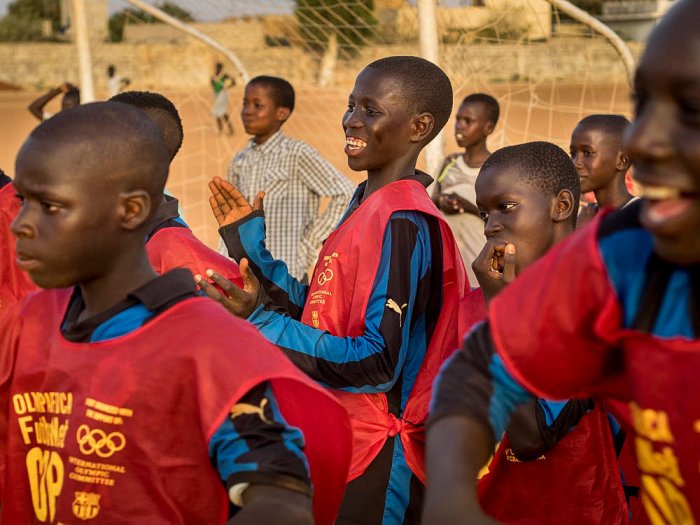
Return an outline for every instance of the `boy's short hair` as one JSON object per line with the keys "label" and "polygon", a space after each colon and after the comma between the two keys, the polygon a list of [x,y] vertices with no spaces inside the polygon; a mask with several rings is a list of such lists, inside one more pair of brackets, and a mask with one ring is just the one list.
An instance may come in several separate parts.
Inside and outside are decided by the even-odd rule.
{"label": "boy's short hair", "polygon": [[108,100],[134,106],[148,113],[152,111],[164,114],[168,117],[164,121],[160,119],[156,122],[161,129],[172,160],[176,155],[182,145],[184,133],[181,118],[174,104],[164,96],[156,92],[140,91],[125,91],[114,96]]}
{"label": "boy's short hair", "polygon": [[278,77],[262,75],[249,80],[248,85],[255,84],[265,86],[268,90],[269,96],[273,101],[277,107],[288,108],[291,114],[293,112],[295,103],[295,93],[291,84],[286,80]]}
{"label": "boy's short hair", "polygon": [[168,151],[159,128],[144,112],[123,103],[110,101],[85,104],[59,112],[53,117],[43,122],[30,133],[30,139],[53,141],[59,147],[65,145],[70,148],[80,148],[86,164],[110,181],[115,175],[106,170],[110,166],[115,170],[120,181],[129,181],[130,186],[146,190],[154,201],[163,192],[168,173],[169,162]]}
{"label": "boy's short hair", "polygon": [[[487,170],[512,168],[518,179],[536,188],[548,196],[555,197],[563,190],[569,190],[574,198],[574,209],[578,208],[580,197],[580,180],[577,171],[568,154],[561,148],[549,142],[537,141],[502,148],[494,152],[484,163],[481,168],[481,173]],[[572,221],[575,226],[577,213],[572,213]]]}
{"label": "boy's short hair", "polygon": [[625,131],[632,124],[626,117],[616,114],[595,114],[584,117],[576,126],[583,125],[593,126],[601,130],[607,135],[617,138],[622,141]]}
{"label": "boy's short hair", "polygon": [[487,111],[490,120],[494,126],[497,124],[500,116],[500,107],[498,101],[493,97],[487,94],[481,93],[475,93],[467,96],[463,99],[460,105],[471,103],[480,103],[484,105]]}
{"label": "boy's short hair", "polygon": [[111,64],[107,66],[107,73],[109,77],[113,76],[116,70],[115,66]]}
{"label": "boy's short hair", "polygon": [[453,100],[453,92],[451,82],[443,70],[431,62],[422,58],[413,56],[392,56],[377,60],[367,65],[365,69],[373,69],[387,74],[399,81],[402,87],[403,98],[412,108],[417,113],[430,113],[434,118],[434,127],[427,139],[426,143],[431,141],[437,135],[447,122],[451,115]]}

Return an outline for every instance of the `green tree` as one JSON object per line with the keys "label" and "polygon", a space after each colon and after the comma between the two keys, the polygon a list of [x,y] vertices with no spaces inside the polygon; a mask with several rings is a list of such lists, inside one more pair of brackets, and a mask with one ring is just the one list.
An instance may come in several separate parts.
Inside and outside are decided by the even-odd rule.
{"label": "green tree", "polygon": [[[161,23],[161,21],[153,16],[139,9],[133,8],[126,8],[121,11],[112,15],[109,19],[109,39],[113,42],[122,42],[124,27],[128,19],[136,20],[140,23]],[[156,6],[167,14],[185,22],[193,22],[195,21],[190,12],[169,1],[166,1]]]}
{"label": "green tree", "polygon": [[367,45],[372,38],[377,21],[374,14],[374,0],[355,0],[351,2],[338,0],[297,0],[295,14],[299,24],[300,35],[308,47],[319,52],[325,51],[331,34],[335,34],[340,53],[349,56],[354,56],[361,46]]}
{"label": "green tree", "polygon": [[0,41],[38,41],[47,39],[42,35],[42,20],[50,20],[53,35],[60,30],[60,17],[59,0],[15,0],[7,6],[7,14],[0,19]]}

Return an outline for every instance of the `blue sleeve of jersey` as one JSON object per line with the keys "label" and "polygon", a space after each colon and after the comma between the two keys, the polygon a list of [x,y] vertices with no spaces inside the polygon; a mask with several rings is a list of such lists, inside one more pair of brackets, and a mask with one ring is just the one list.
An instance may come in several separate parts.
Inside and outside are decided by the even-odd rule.
{"label": "blue sleeve of jersey", "polygon": [[[392,216],[384,236],[380,262],[367,307],[363,335],[358,337],[336,337],[325,331],[313,328],[287,316],[261,306],[248,318],[267,339],[282,348],[294,363],[312,378],[324,385],[351,392],[372,393],[389,391],[397,380],[405,363],[411,335],[418,284],[431,270],[430,232],[427,220],[423,215],[415,212],[396,212]],[[387,306],[389,300],[399,306],[401,313]],[[425,341],[421,351],[425,352]]]}
{"label": "blue sleeve of jersey", "polygon": [[260,282],[263,289],[268,297],[278,308],[282,308],[287,314],[297,319],[301,317],[301,311],[305,303],[309,287],[301,283],[289,273],[286,263],[282,260],[274,259],[265,244],[265,224],[263,211],[255,211],[243,219],[233,224],[220,228],[220,234],[232,258],[238,262],[243,258],[248,258],[251,269]]}
{"label": "blue sleeve of jersey", "polygon": [[304,440],[302,432],[297,428],[289,426],[280,411],[271,386],[266,382],[253,389],[234,405],[229,415],[219,427],[210,440],[209,445],[209,455],[221,478],[230,487],[239,483],[258,483],[271,484],[303,492],[310,492],[309,466],[303,452]]}
{"label": "blue sleeve of jersey", "polygon": [[488,415],[489,413],[489,422],[497,439],[504,433],[513,411],[522,404],[531,400],[533,396],[516,381],[508,371],[502,359],[497,354],[493,354],[488,368],[491,376],[493,390],[489,402]]}

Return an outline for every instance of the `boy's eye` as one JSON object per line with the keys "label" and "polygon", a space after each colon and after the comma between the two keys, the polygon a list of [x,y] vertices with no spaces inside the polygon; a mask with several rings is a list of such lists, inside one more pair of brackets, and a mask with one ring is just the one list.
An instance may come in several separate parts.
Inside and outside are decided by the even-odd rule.
{"label": "boy's eye", "polygon": [[349,103],[347,106],[346,112],[352,112],[354,109],[354,105]]}
{"label": "boy's eye", "polygon": [[366,113],[369,115],[376,115],[380,112],[370,107],[367,107],[366,109]]}
{"label": "boy's eye", "polygon": [[679,107],[683,118],[694,123],[700,120],[700,102],[693,100],[684,100],[682,98],[679,102]]}
{"label": "boy's eye", "polygon": [[594,156],[594,152],[589,150],[585,150],[584,149],[583,154],[585,157],[589,157]]}
{"label": "boy's eye", "polygon": [[50,202],[42,201],[41,204],[45,211],[49,213],[55,213],[59,211],[60,207],[60,205]]}
{"label": "boy's eye", "polygon": [[508,212],[512,210],[516,205],[516,203],[512,202],[502,202],[504,203],[500,203],[498,207],[499,211],[504,212]]}
{"label": "boy's eye", "polygon": [[487,221],[489,216],[488,212],[487,212],[483,210],[479,210],[479,215],[481,219],[485,222]]}

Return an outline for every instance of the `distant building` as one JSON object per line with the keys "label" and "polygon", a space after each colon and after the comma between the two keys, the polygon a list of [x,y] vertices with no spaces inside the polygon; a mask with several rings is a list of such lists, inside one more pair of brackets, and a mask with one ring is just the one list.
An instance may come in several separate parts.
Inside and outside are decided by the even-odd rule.
{"label": "distant building", "polygon": [[625,39],[639,41],[645,41],[653,28],[673,4],[673,0],[619,0],[603,2],[602,7],[602,15],[598,18]]}

